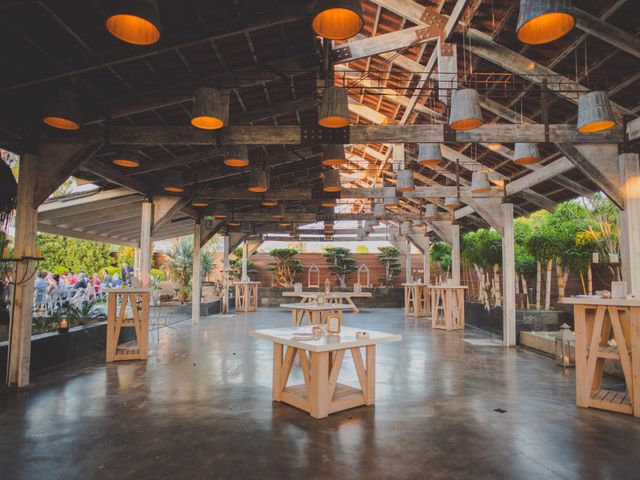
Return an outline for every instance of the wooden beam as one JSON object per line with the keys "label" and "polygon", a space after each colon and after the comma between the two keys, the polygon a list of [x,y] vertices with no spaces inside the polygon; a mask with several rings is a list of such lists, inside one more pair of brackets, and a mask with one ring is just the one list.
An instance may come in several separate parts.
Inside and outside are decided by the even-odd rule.
{"label": "wooden beam", "polygon": [[637,58],[640,58],[640,40],[632,34],[625,31],[590,14],[578,8],[573,8],[573,15],[576,21],[576,27],[593,36]]}
{"label": "wooden beam", "polygon": [[96,161],[84,165],[83,169],[97,175],[106,180],[119,186],[128,188],[136,192],[146,195],[150,195],[153,189],[138,179],[125,175],[116,169],[101,162]]}
{"label": "wooden beam", "polygon": [[116,236],[110,236],[98,234],[93,234],[77,230],[59,227],[58,226],[39,223],[38,226],[38,231],[63,236],[99,242],[107,244],[113,244],[133,247],[136,248],[140,245],[138,243],[122,239]]}
{"label": "wooden beam", "polygon": [[443,41],[449,40],[450,36],[454,31],[463,15],[470,1],[471,0],[457,0],[448,19],[444,29]]}
{"label": "wooden beam", "polygon": [[156,234],[162,227],[173,219],[173,217],[189,203],[189,199],[188,198],[159,196],[161,197],[153,197],[153,211],[151,233],[152,236]]}
{"label": "wooden beam", "polygon": [[510,182],[506,186],[506,191],[507,195],[511,195],[553,178],[562,173],[570,170],[574,168],[573,163],[565,157],[563,157],[525,176],[519,178]]}

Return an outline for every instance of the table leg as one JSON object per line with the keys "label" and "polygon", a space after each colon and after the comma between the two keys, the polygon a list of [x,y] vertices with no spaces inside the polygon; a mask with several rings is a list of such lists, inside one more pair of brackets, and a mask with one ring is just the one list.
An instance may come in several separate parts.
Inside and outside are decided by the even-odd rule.
{"label": "table leg", "polygon": [[366,405],[373,405],[375,402],[375,389],[376,349],[376,345],[368,345],[366,348],[366,375],[367,379],[366,384],[367,391],[365,396],[366,400]]}
{"label": "table leg", "polygon": [[273,368],[272,391],[272,397],[273,401],[280,401],[281,399],[282,370],[283,360],[283,344],[274,343],[273,348]]}
{"label": "table leg", "polygon": [[348,303],[349,304],[353,307],[353,311],[356,313],[359,313],[360,311],[359,309],[354,302],[352,298],[348,296],[346,299]]}
{"label": "table leg", "polygon": [[324,418],[328,416],[328,412],[330,400],[328,397],[329,391],[329,352],[310,352],[311,356],[310,389],[309,387],[308,396],[311,416],[315,418]]}
{"label": "table leg", "polygon": [[587,365],[587,355],[586,351],[587,343],[586,318],[587,312],[585,307],[581,305],[574,305],[574,312],[575,348],[576,383],[576,406],[588,408],[589,391],[587,387],[586,371]]}
{"label": "table leg", "polygon": [[628,393],[632,395],[632,407],[634,416],[640,417],[640,308],[636,307],[631,307],[629,313],[629,319],[631,343],[631,351],[633,386],[632,389],[628,389]]}

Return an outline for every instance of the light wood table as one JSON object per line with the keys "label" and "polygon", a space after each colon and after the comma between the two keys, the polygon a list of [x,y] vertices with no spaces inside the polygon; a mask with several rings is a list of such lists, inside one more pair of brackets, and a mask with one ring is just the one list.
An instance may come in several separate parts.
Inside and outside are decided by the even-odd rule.
{"label": "light wood table", "polygon": [[430,290],[429,285],[421,283],[404,283],[404,295],[405,315],[416,317],[428,317],[430,314]]}
{"label": "light wood table", "polygon": [[[340,335],[323,336],[318,340],[299,340],[292,335],[297,332],[311,332],[310,326],[296,328],[279,328],[253,331],[248,334],[257,338],[272,341],[274,350],[272,395],[273,401],[283,402],[310,413],[312,417],[320,419],[336,412],[364,405],[373,405],[375,401],[375,361],[377,344],[401,341],[402,336],[375,331],[368,331],[370,339],[355,339],[356,328],[343,327]],[[351,351],[359,382],[360,389],[337,382],[339,372],[342,366],[346,350]],[[304,379],[304,384],[293,386],[286,386],[296,357],[298,356]],[[361,349],[366,349],[366,357],[364,361]]]}
{"label": "light wood table", "polygon": [[[640,417],[640,300],[588,298],[571,297],[563,299],[562,303],[574,305],[576,385],[576,403],[578,407],[604,409]],[[620,360],[627,391],[609,390],[602,387],[603,367],[605,359]]]}
{"label": "light wood table", "polygon": [[290,309],[292,310],[292,325],[297,327],[301,325],[305,316],[306,316],[310,325],[323,323],[327,313],[334,313],[340,316],[341,323],[343,319],[342,311],[351,309],[351,305],[331,304],[299,303],[292,303],[288,304],[281,304],[280,307]]}
{"label": "light wood table", "polygon": [[428,285],[431,292],[431,308],[432,328],[443,329],[449,331],[453,330],[464,329],[465,325],[464,310],[464,300],[465,290],[469,287],[456,285]]}
{"label": "light wood table", "polygon": [[343,305],[343,299],[352,307],[354,312],[359,313],[360,311],[356,304],[354,303],[353,298],[372,298],[372,292],[332,292],[328,293],[320,292],[282,292],[282,296],[287,297],[301,297],[301,301],[298,303],[306,303],[315,300],[320,295],[324,295],[326,302],[339,305]]}
{"label": "light wood table", "polygon": [[236,311],[245,312],[252,312],[257,310],[258,300],[258,289],[260,282],[247,281],[245,282],[238,281],[233,283],[236,287]]}
{"label": "light wood table", "polygon": [[[151,289],[145,288],[118,288],[114,289],[106,289],[108,310],[107,319],[106,360],[108,362],[131,360],[146,360],[148,351],[149,311]],[[119,339],[122,328],[134,328],[136,340],[122,344],[118,344]]]}

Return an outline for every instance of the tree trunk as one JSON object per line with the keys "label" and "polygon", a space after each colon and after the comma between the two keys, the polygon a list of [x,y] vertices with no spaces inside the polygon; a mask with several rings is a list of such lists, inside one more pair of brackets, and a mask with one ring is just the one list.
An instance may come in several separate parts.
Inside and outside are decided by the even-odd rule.
{"label": "tree trunk", "polygon": [[523,290],[525,301],[525,309],[529,309],[530,305],[530,301],[528,291],[528,287],[526,277],[523,275],[521,275],[521,278]]}
{"label": "tree trunk", "polygon": [[553,259],[549,259],[547,263],[546,276],[545,302],[545,309],[548,310],[550,309],[551,293],[551,281],[552,277]]}
{"label": "tree trunk", "polygon": [[536,273],[536,309],[540,310],[541,302],[541,286],[542,271],[541,262],[538,260],[536,263],[537,270]]}
{"label": "tree trunk", "polygon": [[562,300],[565,295],[564,276],[564,272],[561,260],[560,258],[556,258],[556,274],[558,289],[558,300]]}
{"label": "tree trunk", "polygon": [[591,295],[593,294],[593,284],[592,273],[592,269],[591,265],[589,265],[587,273],[588,279],[588,294]]}
{"label": "tree trunk", "polygon": [[493,268],[494,276],[494,289],[495,305],[500,307],[501,303],[501,299],[500,272],[500,268],[498,264],[495,264]]}

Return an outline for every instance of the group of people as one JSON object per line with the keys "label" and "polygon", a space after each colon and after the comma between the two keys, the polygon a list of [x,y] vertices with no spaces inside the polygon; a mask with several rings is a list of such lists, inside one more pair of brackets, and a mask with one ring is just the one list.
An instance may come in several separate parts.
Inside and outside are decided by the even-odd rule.
{"label": "group of people", "polygon": [[134,277],[133,269],[124,261],[119,271],[110,276],[108,269],[104,268],[101,272],[88,275],[83,272],[76,273],[68,272],[60,274],[42,271],[36,273],[34,284],[34,303],[36,310],[54,310],[66,302],[74,303],[78,305],[84,302],[91,302],[103,299],[103,288],[118,288],[132,285]]}

